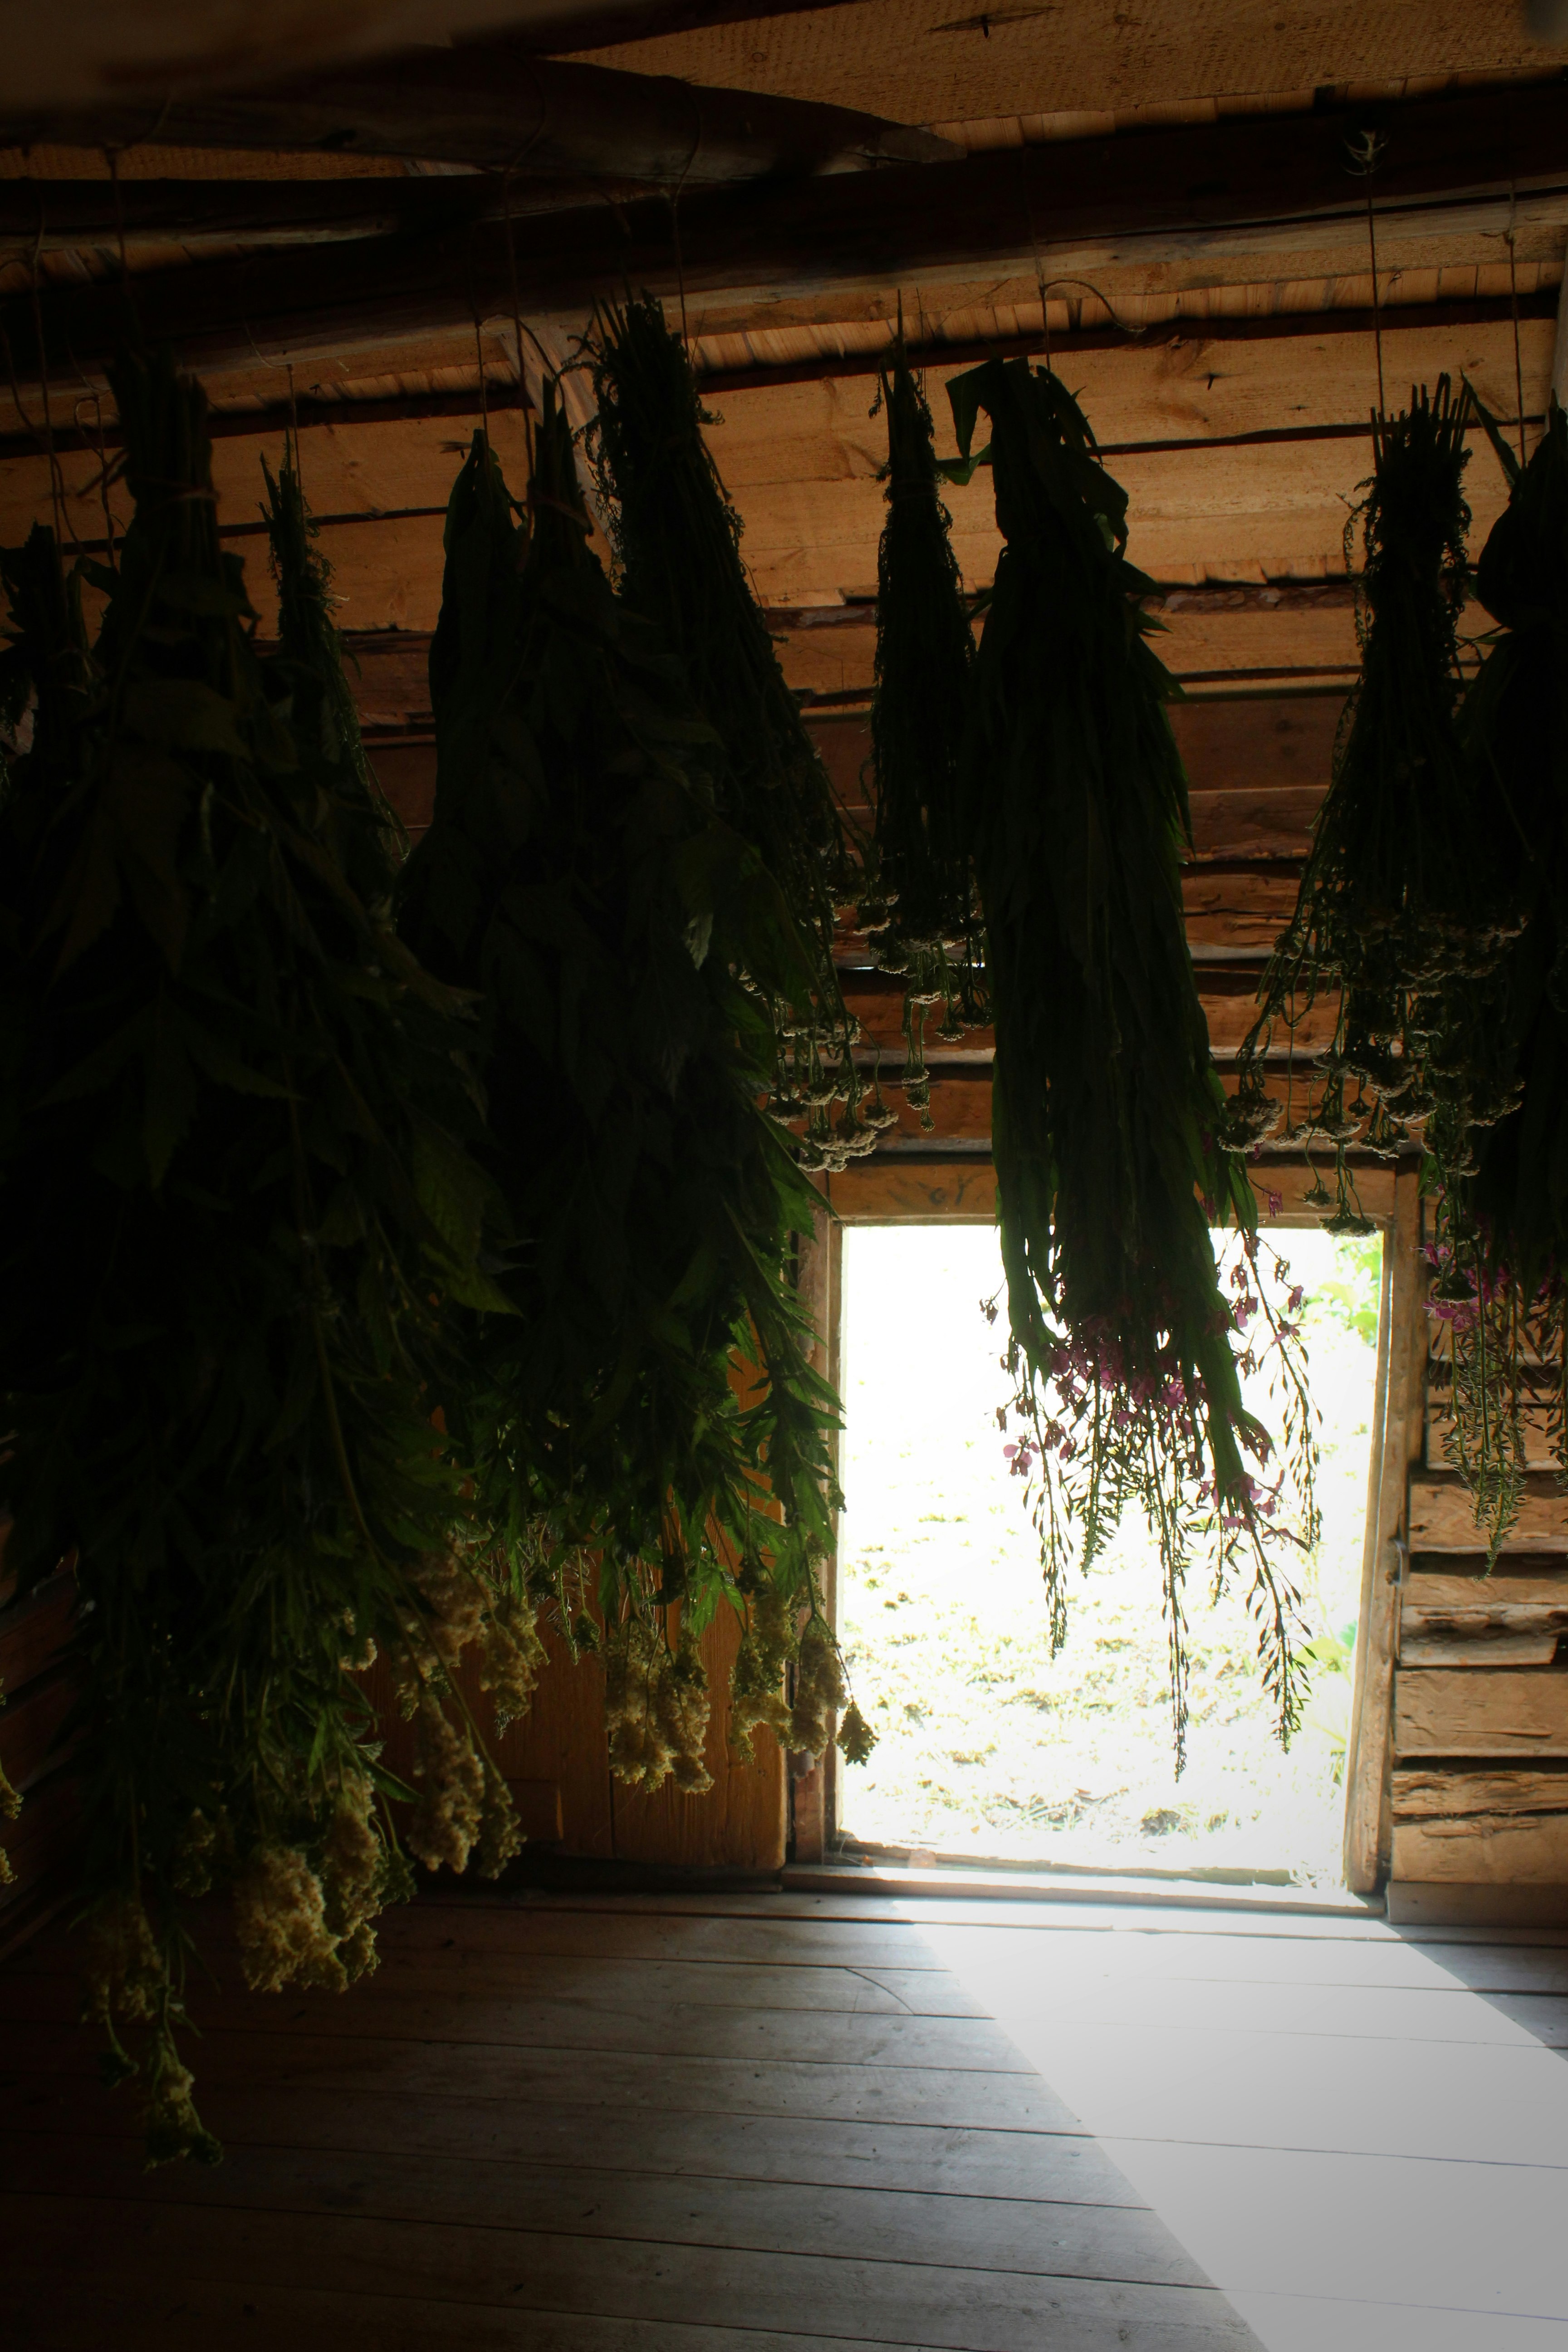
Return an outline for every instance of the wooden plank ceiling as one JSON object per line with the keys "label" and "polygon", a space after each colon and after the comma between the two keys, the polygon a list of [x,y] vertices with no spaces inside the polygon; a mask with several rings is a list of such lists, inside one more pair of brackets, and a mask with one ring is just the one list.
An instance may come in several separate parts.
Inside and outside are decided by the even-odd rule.
{"label": "wooden plank ceiling", "polygon": [[[617,250],[645,262],[711,389],[711,446],[745,526],[744,554],[850,806],[860,803],[884,448],[875,376],[901,300],[944,438],[946,382],[987,348],[1051,350],[1131,495],[1131,555],[1162,586],[1163,651],[1197,704],[1181,716],[1197,832],[1186,907],[1218,1051],[1235,1053],[1259,960],[1287,910],[1357,653],[1345,529],[1370,460],[1369,415],[1377,399],[1376,300],[1389,401],[1447,371],[1531,435],[1547,405],[1568,222],[1568,110],[1561,52],[1530,41],[1513,0],[1436,0],[1280,14],[1252,0],[1189,0],[1134,22],[1111,3],[953,16],[949,0],[864,0],[773,14],[655,4],[634,12],[556,10],[531,43],[606,67],[936,128],[971,160],[682,195],[678,245],[668,203],[632,205],[625,249],[605,242],[611,210],[536,180],[431,176],[414,157],[134,144],[118,158],[120,212],[101,152],[56,143],[0,152],[0,288],[11,382],[0,384],[0,542],[54,515],[69,541],[90,548],[124,528],[123,494],[102,481],[115,428],[100,363],[125,331],[122,257],[136,315],[207,357],[221,509],[267,628],[271,594],[258,538],[259,458],[278,459],[291,398],[300,406],[302,473],[362,659],[364,705],[388,782],[417,824],[432,782],[423,645],[438,611],[444,500],[482,402],[509,472],[525,465],[519,381],[538,390],[540,353],[564,360]],[[884,1150],[986,1149],[988,1037],[946,1057],[935,1139],[910,1121]],[[966,585],[990,581],[998,544],[985,475],[949,501]],[[900,1055],[896,998],[847,931],[844,955],[868,1044]],[[1344,143],[1358,125],[1382,131],[1373,278],[1362,181],[1350,174]],[[1502,504],[1500,469],[1479,440],[1468,477],[1477,545]],[[509,247],[524,292],[521,351],[509,298],[489,289]],[[477,317],[442,313],[468,252]],[[991,205],[985,250],[950,221]],[[408,256],[430,255],[416,299]]]}

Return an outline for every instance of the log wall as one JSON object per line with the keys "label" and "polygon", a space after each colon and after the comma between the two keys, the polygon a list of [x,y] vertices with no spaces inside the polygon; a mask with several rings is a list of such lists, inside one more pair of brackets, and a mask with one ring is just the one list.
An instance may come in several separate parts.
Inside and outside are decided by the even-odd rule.
{"label": "log wall", "polygon": [[[1540,1438],[1521,1518],[1490,1580],[1459,1483],[1443,1467],[1441,1387],[1428,1399],[1415,1175],[1371,1161],[1357,1171],[1363,1206],[1390,1234],[1379,1408],[1347,1780],[1346,1867],[1351,1885],[1366,1889],[1391,1876],[1395,1908],[1500,1911],[1513,1891],[1527,1906],[1568,1881],[1568,1514]],[[600,1668],[554,1654],[529,1719],[505,1734],[499,1752],[531,1839],[585,1856],[715,1867],[776,1868],[790,1834],[808,1857],[831,1826],[831,1773],[789,1772],[765,1734],[753,1761],[730,1754],[723,1698],[737,1628],[721,1617],[704,1642],[716,1699],[708,1760],[716,1785],[705,1798],[638,1797],[612,1782],[604,1737]],[[1246,1032],[1259,961],[1291,899],[1311,814],[1326,785],[1341,695],[1225,696],[1176,712],[1193,788],[1196,850],[1185,881],[1189,936],[1218,1060],[1232,1058]],[[0,1892],[0,1948],[60,1884],[75,1812],[70,1771],[50,1748],[68,1695],[56,1651],[68,1625],[70,1586],[63,1576],[25,1601],[0,1590],[0,1759],[27,1801],[6,1838],[17,1881]],[[906,1111],[873,1160],[824,1183],[834,1215],[901,1222],[989,1221],[994,1213],[989,1110],[991,1037],[978,1030],[950,1047],[930,1041],[933,1131]],[[435,771],[423,636],[395,631],[359,641],[361,706],[383,782],[416,836],[428,820]],[[900,987],[870,967],[863,941],[841,940],[846,990],[895,1105],[902,1041]],[[812,717],[847,807],[863,806],[864,713],[821,711]],[[1253,1171],[1264,1214],[1310,1223],[1300,1161],[1281,1155]],[[826,1225],[801,1266],[830,1342],[836,1324],[832,1243]],[[404,1762],[405,1731],[388,1705],[389,1761]]]}
{"label": "log wall", "polygon": [[1553,1471],[1543,1413],[1526,1431],[1527,1479],[1521,1509],[1490,1573],[1464,1487],[1444,1457],[1450,1423],[1444,1328],[1435,1324],[1430,1334],[1420,1457],[1410,1480],[1408,1547],[1401,1563],[1392,1734],[1390,1901],[1394,1916],[1532,1920],[1568,1916],[1568,1500]]}

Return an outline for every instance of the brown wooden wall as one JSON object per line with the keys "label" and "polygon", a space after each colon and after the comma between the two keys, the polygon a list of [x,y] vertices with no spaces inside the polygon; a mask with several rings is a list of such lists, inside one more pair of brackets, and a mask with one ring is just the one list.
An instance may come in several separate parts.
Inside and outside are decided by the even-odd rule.
{"label": "brown wooden wall", "polygon": [[[771,1734],[757,1733],[755,1759],[734,1752],[729,1742],[729,1679],[739,1640],[739,1620],[723,1608],[703,1636],[701,1652],[713,1698],[705,1757],[714,1785],[704,1796],[684,1796],[670,1780],[651,1795],[627,1788],[611,1775],[604,1716],[604,1672],[598,1658],[586,1654],[574,1661],[559,1635],[546,1632],[550,1663],[539,1680],[529,1714],[497,1737],[489,1701],[479,1688],[477,1661],[470,1655],[461,1677],[463,1692],[510,1788],[527,1842],[575,1856],[709,1869],[775,1869],[784,1859],[784,1761]],[[381,1722],[386,1764],[405,1779],[412,1766],[412,1729],[398,1716],[386,1667],[378,1664],[364,1679]]]}
{"label": "brown wooden wall", "polygon": [[1521,1512],[1489,1575],[1467,1495],[1444,1456],[1449,1395],[1444,1326],[1432,1324],[1418,1456],[1411,1475],[1407,1551],[1401,1563],[1392,1710],[1389,1858],[1396,1907],[1419,1917],[1459,1912],[1500,1918],[1568,1916],[1568,1499],[1554,1472],[1543,1412],[1527,1423],[1528,1486]]}
{"label": "brown wooden wall", "polygon": [[[1347,1790],[1347,1869],[1352,1885],[1532,1886],[1568,1882],[1568,1666],[1557,1664],[1554,1612],[1568,1608],[1568,1511],[1543,1464],[1515,1538],[1489,1584],[1480,1582],[1474,1528],[1426,1413],[1426,1321],[1420,1302],[1419,1213],[1413,1174],[1370,1163],[1359,1171],[1363,1206],[1390,1234],[1377,1439]],[[1291,903],[1313,813],[1326,786],[1342,693],[1225,695],[1175,713],[1192,786],[1195,851],[1185,881],[1188,931],[1217,1059],[1231,1059],[1247,1031],[1259,965]],[[556,1653],[528,1720],[507,1732],[499,1750],[531,1837],[578,1854],[712,1866],[773,1868],[784,1856],[791,1809],[784,1760],[764,1734],[754,1763],[729,1753],[724,1697],[738,1628],[723,1616],[704,1641],[715,1703],[708,1760],[716,1786],[706,1797],[640,1796],[611,1783],[602,1717],[600,1668]],[[847,931],[839,942],[847,992],[901,1119],[874,1158],[824,1185],[836,1213],[935,1222],[991,1217],[989,1034],[928,1046],[935,1131],[925,1133],[897,1087],[902,1049],[899,983],[870,968],[867,945]],[[45,1754],[66,1695],[51,1654],[64,1628],[69,1589],[60,1580],[32,1601],[0,1601],[0,1666],[12,1702],[0,1715],[0,1755],[29,1799],[9,1838],[19,1885],[0,1892],[0,1920],[21,1910],[58,1865],[72,1816],[69,1774]],[[416,837],[429,817],[435,771],[423,635],[395,630],[355,640],[362,711],[380,777]],[[863,710],[810,714],[847,808],[862,814],[868,735]],[[816,1849],[831,1815],[831,1768],[794,1787],[795,1835],[803,1856]],[[1271,1154],[1254,1173],[1260,1197],[1279,1192],[1289,1217],[1304,1183],[1299,1162]],[[830,1251],[802,1265],[833,1344]],[[389,1718],[390,1760],[403,1758],[404,1728]]]}

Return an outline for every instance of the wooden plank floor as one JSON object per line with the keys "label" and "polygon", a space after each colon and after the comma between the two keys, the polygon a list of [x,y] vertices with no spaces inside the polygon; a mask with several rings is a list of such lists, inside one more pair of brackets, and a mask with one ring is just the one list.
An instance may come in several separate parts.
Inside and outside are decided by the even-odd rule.
{"label": "wooden plank floor", "polygon": [[215,1984],[194,1996],[202,2111],[228,2148],[223,2167],[141,2172],[128,2095],[100,2092],[63,1937],[32,1948],[0,1974],[0,2231],[7,2344],[27,2352],[154,2346],[381,2352],[449,2345],[550,2352],[803,2352],[822,2345],[967,2352],[1568,2352],[1568,1936],[1389,1928],[1374,1920],[1141,1906],[764,1895],[424,1901],[384,1923],[380,1973],[349,1995],[244,1996],[220,1943]]}

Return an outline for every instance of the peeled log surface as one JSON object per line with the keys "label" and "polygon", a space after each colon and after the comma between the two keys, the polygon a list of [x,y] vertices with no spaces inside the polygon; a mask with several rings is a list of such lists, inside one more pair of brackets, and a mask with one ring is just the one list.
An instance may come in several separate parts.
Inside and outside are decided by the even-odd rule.
{"label": "peeled log surface", "polygon": [[[142,275],[137,302],[146,340],[171,343],[182,362],[203,369],[306,360],[464,325],[476,315],[569,316],[637,284],[658,295],[805,291],[831,285],[910,286],[921,280],[996,274],[1032,257],[1031,219],[1048,226],[1037,255],[1056,273],[1116,254],[1205,252],[1238,233],[1271,250],[1363,215],[1362,192],[1345,174],[1344,139],[1363,127],[1357,110],[1247,117],[971,155],[962,162],[696,193],[683,206],[678,249],[665,198],[547,216],[521,241],[493,226],[420,238],[368,241],[351,257],[332,246],[261,258],[244,271],[213,262]],[[1436,227],[1467,218],[1508,228],[1515,205],[1557,204],[1568,152],[1560,89],[1505,87],[1391,106],[1376,200],[1385,215],[1436,204]],[[42,299],[37,322],[26,299],[7,304],[4,320],[20,386],[37,384],[44,352],[69,352],[84,380],[98,375],[124,338],[123,293],[113,284],[64,289]],[[135,137],[153,126],[139,108]]]}
{"label": "peeled log surface", "polygon": [[[1110,469],[1130,496],[1131,556],[1149,575],[1161,579],[1317,576],[1344,572],[1344,525],[1371,465],[1366,442],[1344,440],[1210,447],[1198,435],[1184,444],[1112,457]],[[857,436],[794,458],[783,450],[769,457],[767,475],[735,480],[722,435],[714,434],[715,456],[746,525],[745,555],[759,593],[766,602],[812,601],[854,592],[875,579],[878,542],[887,509],[876,470],[885,454],[878,425],[868,424]],[[988,468],[943,495],[952,520],[952,547],[966,583],[975,588],[993,579],[1000,546]],[[1479,545],[1506,501],[1506,485],[1496,465],[1478,467],[1468,481]],[[1341,672],[1357,666],[1351,631],[1337,631],[1331,663]],[[727,397],[726,414],[741,407],[742,395]],[[770,396],[758,392],[749,399],[762,408]],[[767,419],[761,415],[755,429],[765,436]]]}
{"label": "peeled log surface", "polygon": [[[925,1163],[911,1160],[875,1159],[817,1180],[835,1216],[848,1223],[994,1223],[997,1183],[990,1160]],[[1261,1221],[1288,1226],[1317,1227],[1319,1212],[1304,1202],[1314,1180],[1312,1171],[1298,1160],[1250,1173]],[[1365,1214],[1384,1223],[1394,1214],[1394,1171],[1385,1163],[1355,1170],[1358,1192]]]}
{"label": "peeled log surface", "polygon": [[426,47],[256,88],[171,98],[162,88],[142,103],[121,100],[83,110],[0,119],[0,147],[49,142],[93,149],[154,141],[174,147],[415,157],[461,163],[529,177],[562,175],[671,187],[865,168],[876,163],[956,162],[963,151],[932,133],[840,107],[541,58],[503,37],[444,48]]}
{"label": "peeled log surface", "polygon": [[1394,1871],[1396,1878],[1465,1884],[1568,1884],[1568,1772],[1550,1769],[1473,1770],[1401,1767],[1394,1769],[1392,1785]]}
{"label": "peeled log surface", "polygon": [[1403,1767],[1393,1772],[1393,1805],[1396,1822],[1457,1820],[1476,1816],[1541,1815],[1562,1814],[1568,1818],[1568,1772],[1524,1769],[1468,1770]]}
{"label": "peeled log surface", "polygon": [[[1235,1057],[1250,1032],[1257,1013],[1258,967],[1205,966],[1199,974],[1199,996],[1208,1026],[1211,1048],[1217,1061]],[[862,1057],[869,1063],[876,1048],[901,1064],[905,1050],[902,983],[897,975],[862,971],[846,975],[845,1005],[860,1023]],[[941,1005],[929,1009],[923,1049],[929,1065],[992,1059],[994,1048],[994,1031],[985,1024],[966,1029],[958,1042],[944,1042],[936,1034],[942,1014]],[[1299,1058],[1308,1058],[1332,1042],[1338,1006],[1323,999],[1308,1010],[1287,1039],[1282,1032],[1274,1041],[1278,1055],[1290,1045]]]}
{"label": "peeled log surface", "polygon": [[1542,1630],[1512,1627],[1504,1622],[1466,1620],[1443,1622],[1426,1632],[1402,1631],[1399,1657],[1402,1666],[1483,1670],[1551,1665],[1555,1658],[1561,1634],[1559,1628]]}
{"label": "peeled log surface", "polygon": [[1550,1610],[1568,1606],[1568,1564],[1540,1563],[1549,1572],[1534,1573],[1535,1563],[1504,1556],[1489,1576],[1479,1570],[1473,1574],[1432,1571],[1415,1564],[1401,1588],[1405,1615],[1489,1610],[1492,1608]]}
{"label": "peeled log surface", "polygon": [[[1473,1553],[1485,1549],[1468,1493],[1456,1474],[1429,1471],[1411,1476],[1407,1540],[1412,1551]],[[1568,1498],[1554,1477],[1531,1473],[1527,1478],[1520,1515],[1502,1549],[1518,1552],[1568,1551]]]}
{"label": "peeled log surface", "polygon": [[[993,1117],[992,1066],[984,1064],[955,1066],[932,1061],[928,1069],[930,1094],[929,1128],[905,1097],[900,1070],[883,1066],[881,1082],[884,1101],[899,1116],[897,1128],[887,1130],[879,1148],[885,1150],[905,1145],[933,1147],[950,1142],[989,1147]],[[1299,1112],[1304,1108],[1307,1089],[1301,1076],[1268,1067],[1264,1074],[1264,1088],[1268,1100]],[[1258,1165],[1256,1181],[1262,1193],[1279,1189],[1269,1162]],[[1227,1093],[1235,1092],[1234,1075],[1222,1069],[1220,1076]],[[1331,1175],[1332,1153],[1325,1149],[1317,1155]],[[803,1129],[803,1118],[791,1122],[797,1133]],[[1300,1147],[1292,1147],[1295,1158],[1301,1158]]]}
{"label": "peeled log surface", "polygon": [[1568,1673],[1551,1669],[1504,1669],[1489,1674],[1434,1668],[1401,1669],[1395,1675],[1394,1749],[1397,1756],[1568,1757]]}
{"label": "peeled log surface", "polygon": [[1568,1885],[1568,1773],[1536,1770],[1472,1772],[1405,1769],[1393,1773],[1393,1872],[1395,1879],[1474,1885]]}
{"label": "peeled log surface", "polygon": [[1449,1822],[1394,1823],[1392,1836],[1392,1876],[1395,1882],[1502,1886],[1538,1885],[1557,1888],[1568,1885],[1568,1818],[1531,1821],[1478,1818]]}
{"label": "peeled log surface", "polygon": [[[1509,1579],[1497,1576],[1486,1580],[1423,1576],[1407,1580],[1402,1588],[1400,1659],[1405,1664],[1551,1664],[1560,1640],[1568,1635],[1568,1579],[1554,1582]],[[1448,1591],[1426,1590],[1431,1585]]]}

